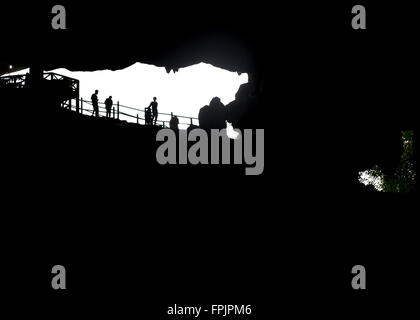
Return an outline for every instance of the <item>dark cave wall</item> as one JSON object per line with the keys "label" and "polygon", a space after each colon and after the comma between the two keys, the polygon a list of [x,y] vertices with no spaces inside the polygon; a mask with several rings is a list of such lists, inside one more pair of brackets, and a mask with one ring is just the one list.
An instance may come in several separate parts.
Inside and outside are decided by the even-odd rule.
{"label": "dark cave wall", "polygon": [[220,1],[201,6],[194,2],[164,3],[121,1],[117,4],[94,1],[74,1],[61,3],[67,8],[67,30],[53,30],[50,25],[52,16],[50,12],[54,2],[48,1],[41,4],[32,4],[28,6],[13,4],[8,10],[10,14],[2,17],[2,29],[11,31],[3,35],[2,43],[11,49],[1,52],[4,59],[15,65],[34,63],[40,63],[47,69],[62,67],[74,70],[120,69],[128,66],[136,61],[176,69],[200,62],[206,62],[232,71],[253,72],[260,65],[256,60],[266,24],[249,18],[257,16],[263,7],[250,7],[236,1],[227,3]]}
{"label": "dark cave wall", "polygon": [[[280,13],[264,1],[251,6],[238,1],[227,2],[218,1],[200,5],[193,2],[172,3],[132,2],[107,3],[74,1],[61,3],[68,8],[68,30],[55,31],[50,28],[52,0],[40,4],[32,4],[28,7],[13,3],[10,8],[10,14],[1,18],[2,30],[13,30],[3,35],[2,43],[6,49],[0,52],[2,62],[18,65],[39,65],[47,70],[60,67],[76,70],[121,69],[137,62],[149,63],[169,69],[177,69],[199,62],[206,62],[232,71],[248,72],[261,92],[257,112],[258,124],[262,123],[267,132],[282,142],[274,141],[273,145],[285,143],[288,147],[277,148],[276,152],[281,152],[283,161],[292,150],[296,152],[311,172],[322,174],[324,170],[333,169],[346,172],[352,177],[357,170],[369,169],[374,164],[380,163],[387,168],[393,168],[399,156],[400,130],[415,129],[418,136],[418,120],[416,116],[416,83],[408,76],[418,74],[418,50],[410,39],[410,32],[402,33],[390,28],[360,35],[333,28],[331,24],[337,22],[342,26],[342,15],[331,16],[329,20],[318,19],[316,14],[323,6],[299,8],[299,4],[285,5]],[[19,12],[20,20],[15,19],[15,12]],[[307,27],[312,23],[319,28]],[[314,159],[313,154],[321,155]]]}

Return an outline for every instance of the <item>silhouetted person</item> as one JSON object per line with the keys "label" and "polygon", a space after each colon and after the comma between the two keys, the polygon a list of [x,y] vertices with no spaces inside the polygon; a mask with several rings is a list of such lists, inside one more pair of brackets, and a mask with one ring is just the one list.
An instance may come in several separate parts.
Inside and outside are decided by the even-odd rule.
{"label": "silhouetted person", "polygon": [[158,111],[157,106],[158,108],[158,103],[156,101],[156,97],[154,97],[152,102],[150,103],[149,108],[151,107],[152,109],[152,123],[153,121],[155,126],[156,124],[158,115]]}
{"label": "silhouetted person", "polygon": [[152,113],[151,108],[150,106],[146,108],[145,113],[145,124],[148,125],[152,125]]}
{"label": "silhouetted person", "polygon": [[211,101],[209,105],[202,107],[199,112],[199,121],[200,127],[206,130],[215,129],[222,129],[226,128],[227,109],[225,107],[218,97],[214,97]]}
{"label": "silhouetted person", "polygon": [[112,98],[112,96],[111,96],[105,100],[106,116],[107,118],[111,118],[111,111],[113,103]]}
{"label": "silhouetted person", "polygon": [[98,98],[97,93],[98,95],[98,89],[97,91],[96,89],[94,94],[92,94],[91,98],[93,109],[92,115],[96,114],[96,117],[99,117],[99,111],[98,102]]}
{"label": "silhouetted person", "polygon": [[266,114],[260,105],[259,101],[252,84],[250,83],[245,83],[240,86],[235,96],[235,100],[230,103],[226,106],[227,112],[227,121],[232,123],[234,128],[244,129],[257,128],[262,127],[267,120]]}
{"label": "silhouetted person", "polygon": [[170,129],[177,130],[178,130],[179,120],[177,116],[173,116],[170,121],[169,123]]}
{"label": "silhouetted person", "polygon": [[195,129],[201,128],[199,126],[192,124],[191,123],[187,129],[187,133],[189,134],[189,132]]}
{"label": "silhouetted person", "polygon": [[30,73],[26,73],[25,76],[25,86],[29,88],[31,87],[31,78]]}

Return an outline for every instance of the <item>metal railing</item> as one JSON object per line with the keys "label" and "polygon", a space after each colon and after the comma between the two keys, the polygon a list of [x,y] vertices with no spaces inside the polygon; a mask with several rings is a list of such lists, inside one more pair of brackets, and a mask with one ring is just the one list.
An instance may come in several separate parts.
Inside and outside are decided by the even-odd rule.
{"label": "metal railing", "polygon": [[0,87],[13,88],[19,88],[17,89],[23,88],[27,86],[27,82],[26,75],[18,75],[12,76],[8,75],[10,76],[4,76],[0,77]]}
{"label": "metal railing", "polygon": [[[83,98],[79,98],[79,89],[80,87],[79,80],[51,72],[45,72],[42,79],[45,81],[59,83],[61,88],[66,88],[65,92],[68,92],[62,96],[61,107],[83,114],[90,113],[93,115],[93,107],[91,101],[85,100]],[[146,124],[145,116],[147,108],[141,109],[123,105],[118,102],[112,105],[111,118],[121,120],[124,118],[128,122],[140,124]],[[19,89],[25,88],[30,86],[30,74],[25,74],[23,75],[17,75],[0,77],[0,87]],[[198,125],[198,118],[159,112],[156,123],[163,127],[166,127],[174,116],[178,117],[180,126]],[[106,113],[106,110],[103,102],[99,102],[99,117],[105,117]],[[188,119],[190,122],[182,122],[181,119]]]}
{"label": "metal railing", "polygon": [[[136,108],[123,105],[118,102],[112,105],[111,114],[111,118],[121,120],[124,116],[128,122],[140,124],[146,124],[145,114],[146,112],[146,107],[144,110]],[[173,113],[164,113],[158,112],[158,118],[156,123],[163,127],[167,127],[171,119],[176,116],[179,120],[184,119],[189,119],[189,122],[185,122],[179,121],[179,125],[184,126],[194,125],[198,126],[198,118],[178,115],[174,115]],[[91,101],[80,98],[79,105],[80,107],[79,112],[82,114],[93,115],[94,113],[93,106]],[[101,102],[98,102],[99,112],[99,117],[105,117],[106,112],[105,103]],[[65,104],[61,106],[76,111],[71,104]]]}
{"label": "metal railing", "polygon": [[[28,74],[4,76],[0,77],[0,86],[10,87],[17,88],[23,88],[27,87],[30,83],[30,74]],[[60,81],[67,82],[69,87],[74,93],[78,93],[79,89],[79,80],[62,75],[56,73],[48,72],[44,72],[42,78],[43,80],[52,81]]]}
{"label": "metal railing", "polygon": [[[61,105],[71,105],[71,99],[76,101],[75,107],[77,112],[79,112],[79,89],[80,87],[79,80],[55,73],[51,72],[46,72],[42,74],[42,78],[37,84],[48,89],[61,100]],[[29,73],[22,75],[12,75],[0,77],[0,88],[13,89],[18,89],[31,88],[34,83]]]}
{"label": "metal railing", "polygon": [[43,73],[43,78],[44,80],[57,81],[65,81],[68,83],[68,87],[72,90],[73,93],[77,93],[77,97],[78,96],[79,90],[79,80],[65,76],[56,73],[48,72],[47,73]]}

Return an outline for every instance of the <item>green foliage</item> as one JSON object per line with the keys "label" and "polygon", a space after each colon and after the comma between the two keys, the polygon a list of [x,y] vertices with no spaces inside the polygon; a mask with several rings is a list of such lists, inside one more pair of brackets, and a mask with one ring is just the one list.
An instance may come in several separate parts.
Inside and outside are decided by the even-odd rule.
{"label": "green foliage", "polygon": [[402,131],[403,147],[403,152],[401,156],[400,162],[394,174],[390,175],[385,175],[377,165],[371,169],[361,173],[359,180],[362,183],[366,185],[372,185],[379,191],[397,193],[406,193],[413,192],[416,184],[416,174],[414,166],[414,133],[412,130]]}
{"label": "green foliage", "polygon": [[379,167],[377,166],[372,167],[374,168],[359,173],[359,182],[367,186],[372,186],[375,188],[372,190],[382,191],[383,189],[383,174]]}
{"label": "green foliage", "polygon": [[383,191],[387,192],[402,193],[406,193],[414,191],[416,180],[416,173],[414,167],[414,132],[410,130],[402,132],[403,142],[403,151],[400,162],[394,174],[389,176],[384,175],[383,180]]}

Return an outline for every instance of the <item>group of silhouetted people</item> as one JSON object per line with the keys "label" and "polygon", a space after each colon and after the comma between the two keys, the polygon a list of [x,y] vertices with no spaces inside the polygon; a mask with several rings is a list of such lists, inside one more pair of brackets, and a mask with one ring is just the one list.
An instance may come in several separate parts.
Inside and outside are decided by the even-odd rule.
{"label": "group of silhouetted people", "polygon": [[[95,93],[91,95],[91,100],[93,108],[92,115],[93,116],[99,117],[99,113],[98,96],[98,90],[95,90]],[[111,118],[111,112],[113,104],[112,97],[113,96],[109,96],[105,101],[106,116],[107,118]]]}
{"label": "group of silhouetted people", "polygon": [[[146,109],[145,114],[145,121],[147,125],[156,125],[158,116],[158,106],[157,99],[155,96],[150,104]],[[98,94],[98,90],[95,90],[91,97],[92,106],[93,106],[92,116],[100,117],[99,116]],[[107,118],[111,118],[111,113],[113,104],[112,97],[113,96],[109,96],[105,101],[106,116]]]}
{"label": "group of silhouetted people", "polygon": [[209,104],[201,108],[199,112],[199,124],[201,128],[206,130],[215,129],[223,129],[227,127],[227,122],[231,123],[233,127],[241,129],[248,128],[263,127],[265,119],[265,114],[257,106],[259,105],[258,96],[252,83],[248,82],[240,86],[235,96],[235,100],[225,106],[218,97],[214,97]]}
{"label": "group of silhouetted people", "polygon": [[221,129],[226,128],[226,120],[227,118],[226,109],[224,105],[218,97],[214,97],[211,101],[209,105],[202,107],[199,112],[199,122],[200,126],[204,129]]}
{"label": "group of silhouetted people", "polygon": [[[258,102],[251,84],[247,83],[241,85],[235,96],[235,100],[225,106],[221,101],[219,97],[214,97],[209,104],[200,109],[198,118],[200,127],[206,130],[215,129],[222,129],[226,128],[226,121],[230,122],[235,128],[246,128],[251,126],[256,123],[259,124],[259,119],[263,117],[256,113]],[[158,105],[157,98],[153,96],[153,100],[145,110],[145,125],[156,125],[158,116]],[[99,117],[98,95],[98,89],[91,97],[93,109],[92,115]],[[111,95],[105,101],[106,117],[111,119],[111,114],[113,103]],[[171,129],[178,129],[179,122],[178,117],[173,116],[168,124]]]}

